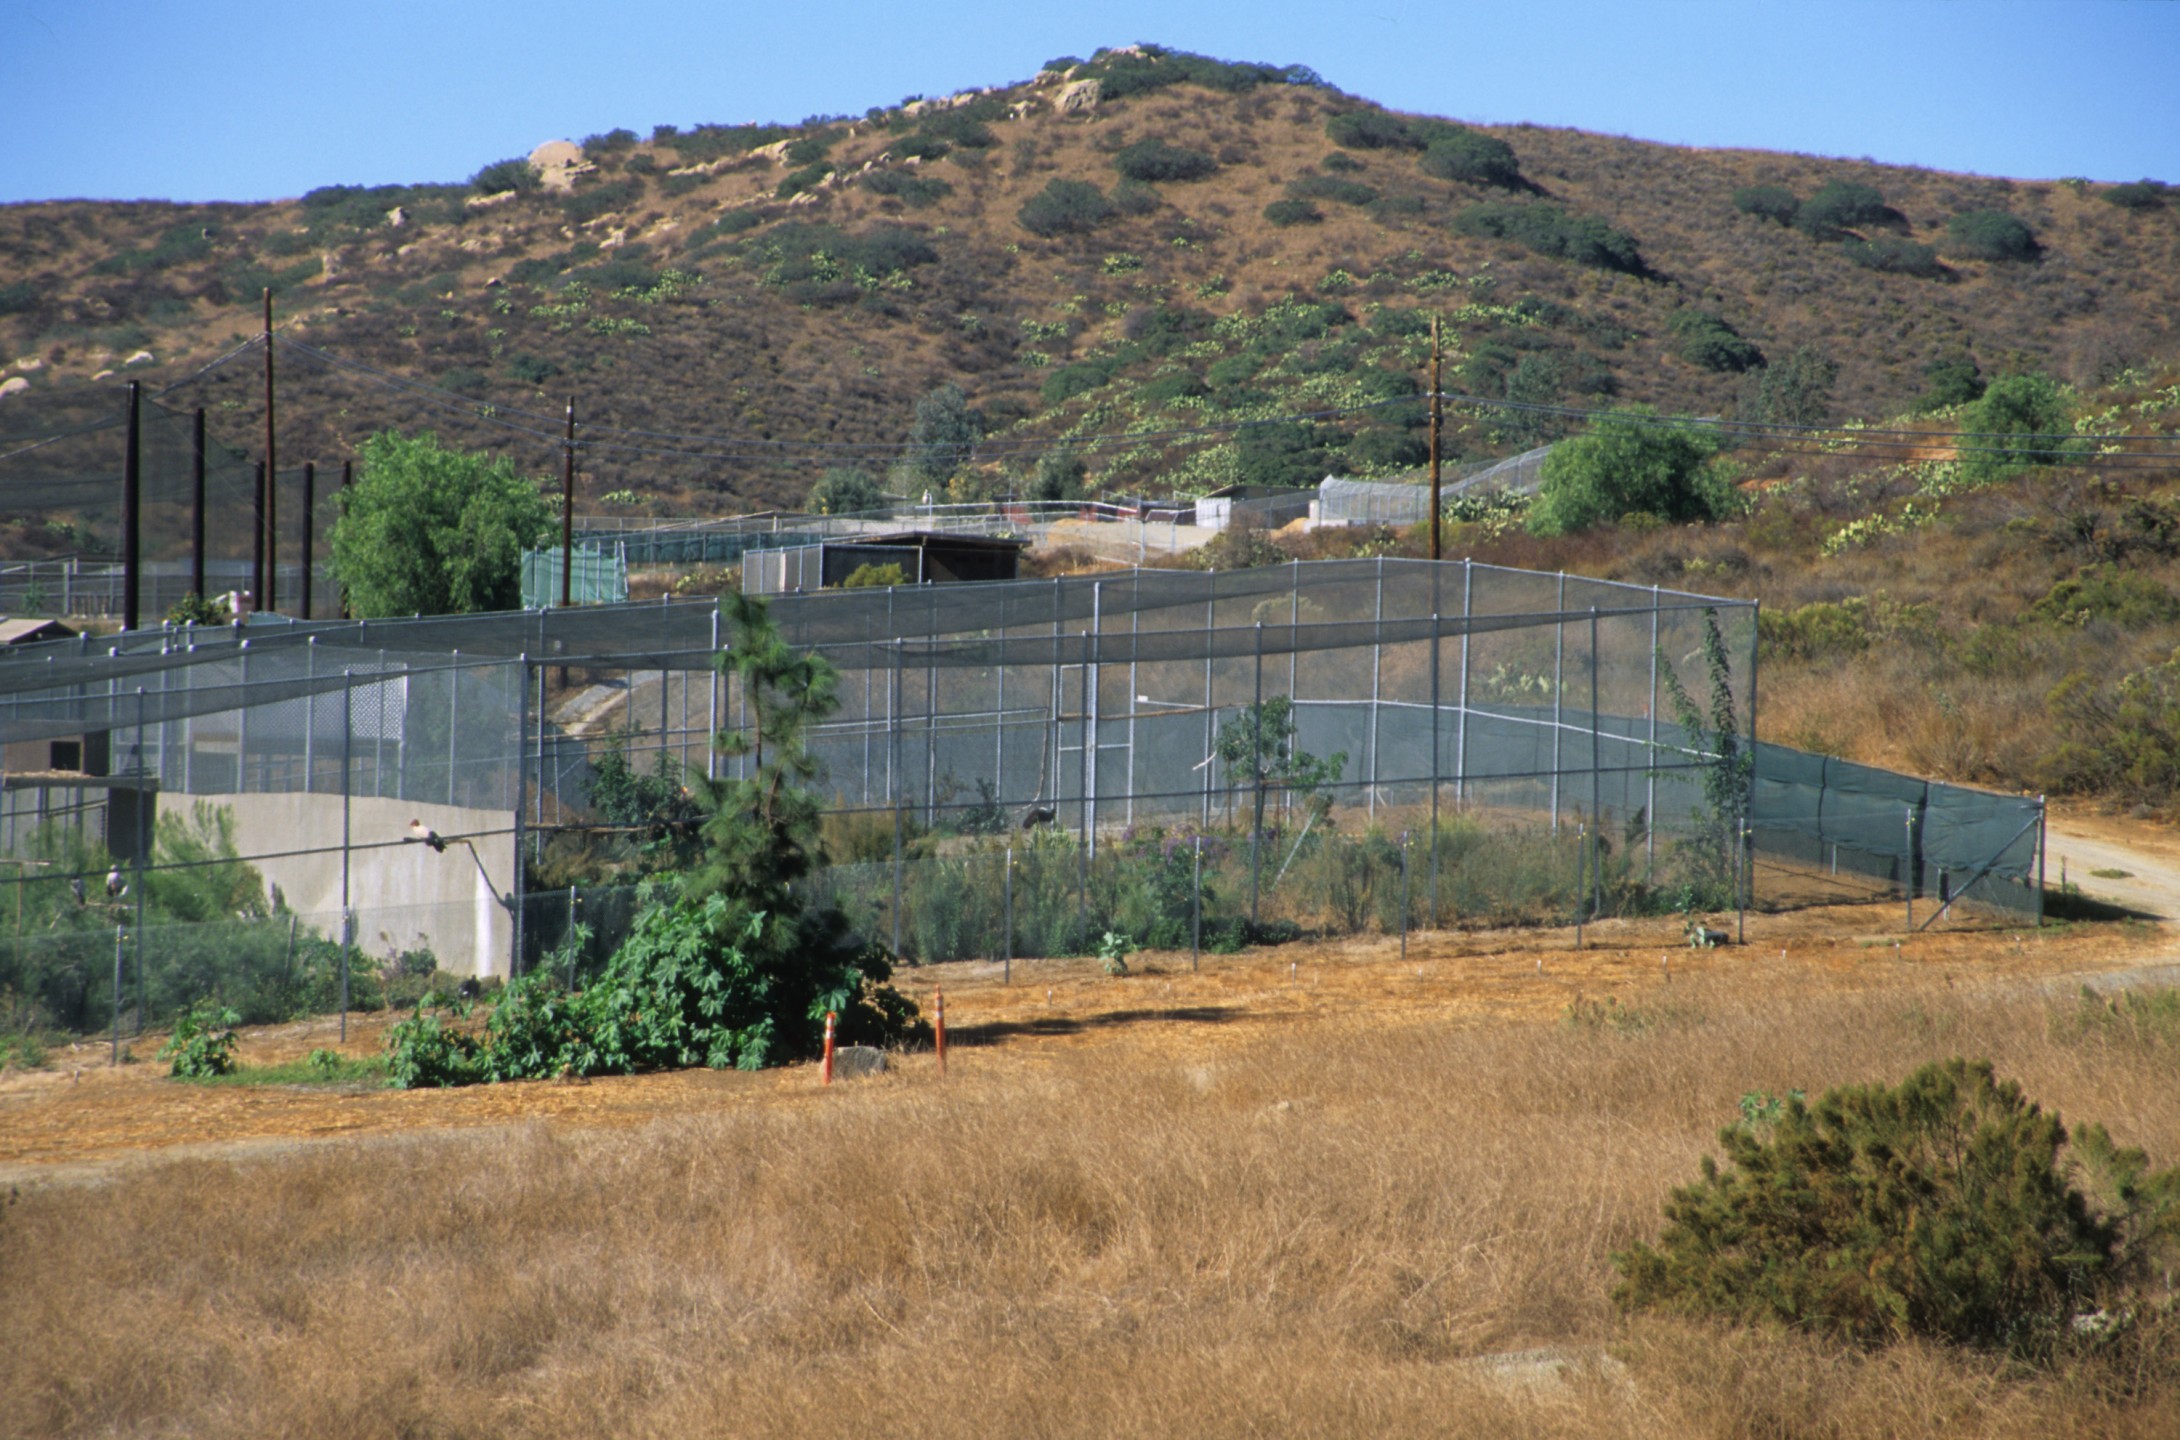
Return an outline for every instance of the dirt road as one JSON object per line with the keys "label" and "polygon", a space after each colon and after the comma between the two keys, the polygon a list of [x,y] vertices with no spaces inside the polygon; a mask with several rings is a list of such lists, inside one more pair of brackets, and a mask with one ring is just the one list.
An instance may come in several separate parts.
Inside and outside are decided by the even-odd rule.
{"label": "dirt road", "polygon": [[2047,820],[2046,884],[2057,890],[2063,881],[2087,897],[2168,921],[2180,921],[2180,839],[2170,829],[2141,822],[2054,811]]}

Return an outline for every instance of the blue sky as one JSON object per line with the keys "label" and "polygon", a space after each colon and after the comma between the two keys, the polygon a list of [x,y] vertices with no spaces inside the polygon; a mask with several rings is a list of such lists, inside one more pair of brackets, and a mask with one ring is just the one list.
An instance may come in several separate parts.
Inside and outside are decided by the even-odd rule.
{"label": "blue sky", "polygon": [[258,0],[0,0],[0,201],[67,197],[263,200],[326,184],[462,180],[489,161],[618,126],[796,119],[1028,77],[1044,59],[1142,39],[1228,58],[1312,65],[1341,89],[1396,107],[1485,122],[1534,121],[1675,143],[1787,150],[2026,178],[2180,179],[2180,4],[2159,0],[1854,0],[1795,5],[1711,0],[1498,0],[1494,3],[1137,3],[1055,7],[959,0],[943,5],[811,0],[760,5],[663,0],[578,4],[568,0],[378,0],[356,6]]}

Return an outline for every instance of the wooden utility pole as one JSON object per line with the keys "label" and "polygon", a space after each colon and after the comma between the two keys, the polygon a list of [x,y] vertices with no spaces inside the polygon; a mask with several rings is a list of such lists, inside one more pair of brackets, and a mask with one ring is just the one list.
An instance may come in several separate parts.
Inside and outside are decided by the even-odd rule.
{"label": "wooden utility pole", "polygon": [[267,286],[263,291],[263,330],[265,398],[265,472],[263,513],[264,547],[263,587],[255,607],[270,614],[277,610],[277,463],[275,443],[275,415],[273,309],[271,291]]}
{"label": "wooden utility pole", "polygon": [[266,567],[265,544],[266,535],[265,508],[267,481],[265,464],[262,460],[257,463],[253,501],[253,543],[251,585],[251,609],[256,609],[261,605],[265,592],[265,571]]}
{"label": "wooden utility pole", "polygon": [[205,584],[206,415],[205,408],[199,407],[194,411],[192,438],[192,492],[191,533],[192,551],[191,592],[200,599],[204,598]]}
{"label": "wooden utility pole", "polygon": [[572,529],[576,418],[574,398],[571,394],[567,405],[563,479],[561,588],[560,604],[564,609],[572,604]]}
{"label": "wooden utility pole", "polygon": [[140,416],[141,382],[131,381],[128,385],[123,487],[123,623],[126,630],[136,630],[140,624],[140,517],[141,497]]}
{"label": "wooden utility pole", "polygon": [[1442,425],[1440,321],[1434,314],[1431,324],[1431,402],[1429,436],[1430,533],[1430,558],[1434,561],[1442,559],[1442,533],[1441,445]]}
{"label": "wooden utility pole", "polygon": [[[340,509],[341,502],[338,496],[340,492],[345,492],[352,482],[353,476],[353,460],[344,460],[336,500],[336,512]],[[338,618],[345,620],[350,618],[347,592],[345,584],[336,584],[339,599]],[[340,579],[336,571],[336,582]]]}
{"label": "wooden utility pole", "polygon": [[313,541],[315,501],[315,462],[305,462],[303,469],[303,484],[301,502],[300,618],[307,620],[312,617]]}

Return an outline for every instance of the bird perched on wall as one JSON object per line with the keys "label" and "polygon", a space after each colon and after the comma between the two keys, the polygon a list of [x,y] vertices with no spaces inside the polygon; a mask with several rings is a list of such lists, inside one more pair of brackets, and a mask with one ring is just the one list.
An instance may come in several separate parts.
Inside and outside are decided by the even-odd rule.
{"label": "bird perched on wall", "polygon": [[116,867],[110,870],[106,878],[105,885],[106,893],[110,900],[118,900],[126,894],[128,887],[120,870]]}
{"label": "bird perched on wall", "polygon": [[447,847],[447,841],[433,829],[427,826],[419,819],[412,819],[409,826],[408,841],[428,844],[435,852],[444,853]]}

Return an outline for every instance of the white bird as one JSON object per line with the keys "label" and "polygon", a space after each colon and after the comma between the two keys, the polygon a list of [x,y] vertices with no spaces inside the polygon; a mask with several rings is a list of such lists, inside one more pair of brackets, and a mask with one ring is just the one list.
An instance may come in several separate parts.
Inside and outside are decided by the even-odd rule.
{"label": "white bird", "polygon": [[435,852],[444,853],[447,843],[445,839],[419,819],[412,818],[407,839],[412,842],[428,844]]}
{"label": "white bird", "polygon": [[128,887],[120,870],[116,867],[110,870],[106,878],[105,886],[107,895],[111,899],[118,900],[126,894]]}

